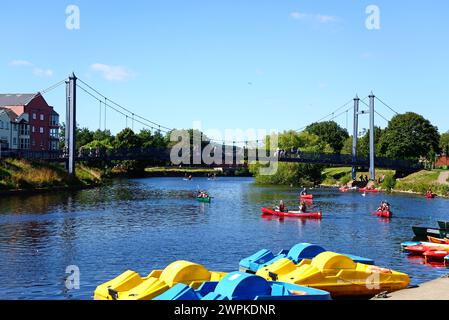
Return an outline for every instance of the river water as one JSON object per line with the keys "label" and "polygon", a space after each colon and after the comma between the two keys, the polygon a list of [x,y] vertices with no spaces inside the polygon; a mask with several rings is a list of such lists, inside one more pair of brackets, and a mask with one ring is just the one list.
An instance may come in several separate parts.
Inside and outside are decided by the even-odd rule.
{"label": "river water", "polygon": [[[363,197],[358,193],[341,193],[334,189],[314,190],[315,208],[323,211],[323,221],[261,218],[260,207],[273,205],[282,198],[296,210],[298,189],[286,187],[257,187],[251,178],[220,178],[214,182],[199,178],[189,182],[178,178],[151,178],[153,179],[117,180],[110,185],[95,189],[75,192],[59,192],[29,196],[15,196],[0,199],[0,299],[92,299],[95,287],[129,269],[146,276],[152,269],[162,269],[175,260],[187,260],[199,263],[214,271],[237,271],[240,260],[263,248],[277,252],[302,242],[319,244],[330,250],[355,254],[375,259],[377,265],[408,273],[414,285],[434,279],[449,272],[446,268],[425,265],[419,260],[411,260],[401,252],[400,243],[413,239],[412,225],[436,226],[436,220],[449,220],[449,201],[441,199],[429,200],[414,195],[370,195]],[[383,198],[393,205],[396,215],[390,222],[371,215]],[[80,269],[80,290],[68,290],[65,285],[66,267],[75,265]],[[207,189],[214,198],[211,204],[198,204],[192,197],[198,188]]]}

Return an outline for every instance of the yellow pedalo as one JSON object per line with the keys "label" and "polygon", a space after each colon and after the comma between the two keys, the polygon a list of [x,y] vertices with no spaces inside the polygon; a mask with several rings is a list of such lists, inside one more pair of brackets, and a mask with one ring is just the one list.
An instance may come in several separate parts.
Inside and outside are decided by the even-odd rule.
{"label": "yellow pedalo", "polygon": [[333,298],[339,298],[372,297],[382,292],[392,292],[407,288],[410,282],[409,276],[406,274],[387,269],[356,263],[348,257],[343,255],[331,252],[323,252],[312,260],[303,260],[300,264],[296,265],[289,259],[282,259],[267,267],[259,270],[256,274],[268,280],[291,283],[323,290],[329,292]]}
{"label": "yellow pedalo", "polygon": [[200,285],[206,281],[219,281],[227,274],[220,272],[210,272],[204,266],[194,263],[186,261],[176,261],[168,266],[163,270],[153,270],[147,277],[143,278],[135,272],[129,270],[112,280],[98,286],[95,291],[94,296],[94,300],[150,300],[160,295],[174,286],[179,283],[185,284],[196,290]]}

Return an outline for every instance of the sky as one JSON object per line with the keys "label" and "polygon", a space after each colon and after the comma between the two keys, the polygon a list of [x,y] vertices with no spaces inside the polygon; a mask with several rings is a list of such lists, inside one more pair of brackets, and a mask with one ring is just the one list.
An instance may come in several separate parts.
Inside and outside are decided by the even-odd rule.
{"label": "sky", "polygon": [[[66,78],[71,72],[106,96],[145,118],[170,128],[190,128],[199,120],[203,130],[217,129],[223,136],[226,129],[282,130],[299,129],[329,114],[358,95],[363,99],[372,92],[399,113],[410,111],[422,114],[444,132],[449,130],[448,114],[449,106],[449,2],[445,0],[416,1],[396,0],[357,1],[353,0],[192,0],[108,1],[104,0],[56,1],[3,0],[0,13],[0,93],[21,93],[41,91]],[[100,103],[78,90],[78,123],[93,130],[104,129],[104,109],[100,117]],[[44,96],[61,116],[61,123],[65,118],[65,87],[60,86]],[[106,127],[115,133],[126,127],[126,117],[108,109]],[[379,9],[379,28],[366,28],[372,13],[366,10],[371,4]],[[72,11],[65,12],[70,4],[79,7],[79,29],[67,28],[67,18],[74,25]],[[352,110],[334,120],[352,132]],[[388,120],[395,114],[377,101],[375,110]],[[376,126],[387,126],[386,120],[376,114]],[[368,127],[368,116],[360,119],[362,128]],[[134,128],[137,132],[143,126],[135,122]]]}

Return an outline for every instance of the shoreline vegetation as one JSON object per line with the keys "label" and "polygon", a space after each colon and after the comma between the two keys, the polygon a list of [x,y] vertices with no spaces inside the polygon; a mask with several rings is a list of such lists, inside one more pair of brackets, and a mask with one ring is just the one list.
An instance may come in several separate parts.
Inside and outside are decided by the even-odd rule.
{"label": "shoreline vegetation", "polygon": [[[444,173],[448,173],[449,171],[445,170],[436,169],[432,170],[422,170],[403,177],[398,177],[399,173],[393,170],[378,170],[376,173],[376,180],[384,176],[384,180],[382,184],[376,183],[376,187],[385,192],[425,195],[427,191],[431,188],[434,194],[440,197],[449,198],[449,180],[441,181],[440,176]],[[328,168],[323,171],[323,181],[319,186],[328,187],[341,187],[346,185],[352,181],[351,172],[351,167],[336,167],[334,168]],[[358,177],[361,175],[368,175],[368,172],[359,172]]]}
{"label": "shoreline vegetation", "polygon": [[[140,172],[130,172],[118,167],[111,169],[102,169],[84,164],[78,164],[76,168],[76,178],[71,178],[64,169],[63,164],[50,164],[41,162],[11,159],[1,159],[0,164],[0,196],[70,190],[76,190],[94,188],[106,183],[115,178],[187,177],[185,176],[200,177],[254,177],[257,185],[288,185],[301,186],[342,187],[352,182],[351,167],[334,167],[326,168],[320,167],[314,168],[312,175],[302,175],[295,168],[291,168],[292,164],[280,164],[278,175],[273,176],[260,176],[255,173],[259,168],[242,169],[235,171],[224,171],[219,169],[207,168],[167,167],[148,167]],[[376,183],[375,187],[385,192],[415,194],[424,195],[430,187],[436,196],[440,197],[449,198],[449,171],[437,169],[433,170],[423,170],[399,178],[399,173],[393,170],[376,170],[376,180],[384,177],[382,184]],[[358,172],[357,177],[368,175],[368,172]],[[307,172],[311,170],[307,165],[303,170]],[[290,183],[293,179],[296,183]],[[442,181],[442,177],[447,180]]]}
{"label": "shoreline vegetation", "polygon": [[52,164],[43,162],[12,159],[0,159],[0,195],[5,195],[46,192],[64,190],[76,190],[95,187],[100,185],[103,181],[104,173],[97,169],[80,164],[76,165],[76,177],[70,177],[61,164]]}

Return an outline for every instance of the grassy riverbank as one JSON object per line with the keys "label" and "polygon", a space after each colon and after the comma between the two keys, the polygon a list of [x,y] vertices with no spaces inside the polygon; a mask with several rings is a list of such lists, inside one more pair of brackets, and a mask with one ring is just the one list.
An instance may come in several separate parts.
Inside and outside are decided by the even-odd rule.
{"label": "grassy riverbank", "polygon": [[[331,168],[326,168],[322,173],[322,181],[321,185],[329,187],[336,186],[343,186],[347,184],[352,181],[352,167],[333,167]],[[393,170],[376,170],[376,179],[377,181],[380,177],[395,176],[396,172]],[[365,176],[365,175],[369,176],[369,172],[357,172],[357,176],[358,180],[361,175]]]}
{"label": "grassy riverbank", "polygon": [[446,197],[449,196],[449,181],[440,181],[440,175],[446,171],[436,170],[428,171],[424,170],[413,174],[401,179],[398,179],[394,188],[394,191],[406,192],[415,193],[425,194],[430,187],[433,191],[437,195]]}
{"label": "grassy riverbank", "polygon": [[[433,192],[439,196],[448,197],[449,195],[449,180],[446,175],[447,171],[439,170],[423,170],[399,179],[395,179],[396,171],[392,170],[376,170],[376,179],[384,175],[388,178],[389,187],[391,187],[393,192],[403,192],[410,193],[425,194],[429,188],[432,188]],[[336,167],[325,169],[322,174],[322,186],[341,186],[345,185],[352,180],[351,173],[351,167]],[[357,176],[364,175],[369,175],[369,172],[358,172]],[[386,191],[387,187],[384,183],[384,185],[378,186]]]}
{"label": "grassy riverbank", "polygon": [[19,192],[24,191],[39,191],[67,189],[76,188],[83,188],[98,185],[102,180],[102,173],[98,170],[81,165],[77,165],[76,170],[76,178],[71,178],[62,165],[39,162],[21,160],[7,159],[0,160],[0,193]]}

